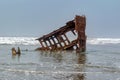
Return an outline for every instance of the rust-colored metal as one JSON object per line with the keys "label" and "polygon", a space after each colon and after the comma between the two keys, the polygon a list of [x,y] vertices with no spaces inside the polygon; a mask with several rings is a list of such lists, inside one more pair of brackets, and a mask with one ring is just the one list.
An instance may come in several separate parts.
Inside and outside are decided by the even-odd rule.
{"label": "rust-colored metal", "polygon": [[[87,17],[83,16],[76,15],[75,19],[66,23],[66,25],[52,32],[37,39],[40,43],[41,47],[40,46],[39,50],[75,50],[80,52],[84,52],[86,49],[86,36],[85,32],[86,24],[86,18]],[[68,32],[72,32],[76,37],[77,35],[77,38],[71,41],[70,40],[68,36],[66,35]]]}

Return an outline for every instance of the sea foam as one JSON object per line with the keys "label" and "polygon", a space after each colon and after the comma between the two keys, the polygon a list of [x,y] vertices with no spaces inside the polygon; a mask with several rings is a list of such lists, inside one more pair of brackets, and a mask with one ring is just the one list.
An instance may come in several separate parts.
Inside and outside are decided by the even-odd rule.
{"label": "sea foam", "polygon": [[[14,45],[18,44],[19,45],[39,45],[39,41],[38,41],[34,39],[38,39],[35,37],[0,37],[0,45]],[[87,44],[98,45],[112,44],[120,44],[120,38],[88,38],[87,40]]]}
{"label": "sea foam", "polygon": [[88,44],[99,45],[112,44],[120,44],[120,38],[88,38],[87,42]]}
{"label": "sea foam", "polygon": [[24,45],[38,45],[40,43],[36,40],[35,39],[37,38],[33,37],[0,37],[0,44],[3,45],[13,45],[11,44],[15,45],[13,44]]}

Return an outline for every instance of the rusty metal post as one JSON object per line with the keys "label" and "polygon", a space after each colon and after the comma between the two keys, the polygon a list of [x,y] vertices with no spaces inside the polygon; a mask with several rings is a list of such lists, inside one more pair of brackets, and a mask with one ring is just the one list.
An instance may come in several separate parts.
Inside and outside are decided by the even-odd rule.
{"label": "rusty metal post", "polygon": [[62,43],[63,41],[65,47],[66,45],[65,41],[61,35],[58,36],[60,42]]}
{"label": "rusty metal post", "polygon": [[[78,46],[79,44],[78,51],[80,52],[85,51],[86,47],[85,42],[86,42],[85,29],[86,24],[86,20],[85,16],[77,16],[76,14],[75,21],[75,29],[78,34],[78,39],[77,37],[78,41]],[[83,44],[84,44],[84,45],[83,46]]]}
{"label": "rusty metal post", "polygon": [[44,47],[44,46],[41,40],[39,41],[42,47],[43,49]]}
{"label": "rusty metal post", "polygon": [[56,43],[53,37],[51,37],[52,40],[55,46]]}
{"label": "rusty metal post", "polygon": [[49,50],[50,50],[50,49],[46,41],[47,40],[44,41],[46,45],[46,49]]}
{"label": "rusty metal post", "polygon": [[67,34],[63,34],[65,37],[68,43],[70,43],[70,42],[67,36],[65,35]]}
{"label": "rusty metal post", "polygon": [[63,47],[60,41],[58,36],[56,36],[56,38],[58,42],[58,43],[62,49],[62,47]]}

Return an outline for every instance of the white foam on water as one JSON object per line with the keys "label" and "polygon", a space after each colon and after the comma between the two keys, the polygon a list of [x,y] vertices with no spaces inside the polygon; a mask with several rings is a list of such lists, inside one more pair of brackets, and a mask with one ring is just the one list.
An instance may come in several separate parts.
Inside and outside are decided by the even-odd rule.
{"label": "white foam on water", "polygon": [[[14,44],[27,45],[39,45],[39,41],[35,40],[36,39],[38,38],[34,37],[0,37],[0,44],[3,45],[10,45]],[[87,40],[87,44],[98,45],[111,44],[120,44],[120,38],[88,38]]]}
{"label": "white foam on water", "polygon": [[35,39],[37,38],[33,37],[0,37],[0,44],[5,45],[19,44],[24,45],[38,45],[40,43],[36,40]]}
{"label": "white foam on water", "polygon": [[98,45],[111,44],[120,44],[120,38],[88,38],[87,43],[89,44]]}

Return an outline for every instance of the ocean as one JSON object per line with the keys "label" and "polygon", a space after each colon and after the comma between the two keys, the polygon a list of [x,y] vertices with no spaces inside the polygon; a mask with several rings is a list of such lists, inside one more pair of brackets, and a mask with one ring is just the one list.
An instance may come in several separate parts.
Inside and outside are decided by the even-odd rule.
{"label": "ocean", "polygon": [[[0,80],[120,80],[120,38],[88,38],[87,41],[87,48],[86,52],[81,53],[77,53],[74,51],[60,51],[56,52],[42,51],[36,51],[34,50],[40,46],[38,41],[34,40],[37,38],[33,37],[0,37]],[[17,47],[20,47],[21,51],[21,55],[12,56],[12,52],[11,50],[14,46],[17,50]]]}

